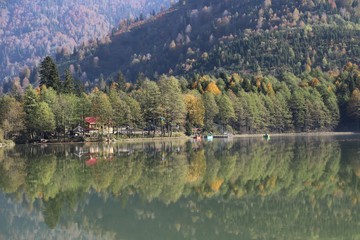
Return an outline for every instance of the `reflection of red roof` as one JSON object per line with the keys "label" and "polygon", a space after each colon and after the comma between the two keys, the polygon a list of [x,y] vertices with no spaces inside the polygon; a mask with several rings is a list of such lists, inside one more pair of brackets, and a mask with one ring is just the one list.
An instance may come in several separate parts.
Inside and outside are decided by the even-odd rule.
{"label": "reflection of red roof", "polygon": [[98,160],[94,157],[92,157],[86,161],[86,165],[89,166],[95,165],[97,161]]}
{"label": "reflection of red roof", "polygon": [[86,117],[85,120],[86,123],[92,124],[96,124],[96,118],[94,117]]}

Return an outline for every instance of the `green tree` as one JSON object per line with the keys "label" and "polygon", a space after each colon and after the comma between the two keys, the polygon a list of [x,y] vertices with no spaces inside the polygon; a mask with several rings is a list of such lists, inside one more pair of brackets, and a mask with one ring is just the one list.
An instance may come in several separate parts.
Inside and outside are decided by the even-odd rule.
{"label": "green tree", "polygon": [[219,109],[218,118],[223,128],[224,131],[227,124],[228,124],[231,119],[235,119],[235,113],[233,105],[230,99],[226,94],[221,94],[223,95],[219,95],[216,99],[217,104]]}
{"label": "green tree", "polygon": [[39,102],[30,108],[26,109],[31,110],[26,113],[27,117],[26,126],[32,137],[34,137],[36,133],[37,134],[41,134],[44,132],[49,131],[53,131],[55,128],[55,120],[54,115],[50,108],[46,102]]}
{"label": "green tree", "polygon": [[109,94],[109,98],[113,111],[113,115],[112,120],[113,118],[113,123],[118,127],[126,125],[128,125],[128,120],[130,120],[130,111],[129,107],[126,103],[126,102],[122,100],[119,93],[115,87],[111,87]]}
{"label": "green tree", "polygon": [[24,109],[23,108],[23,104],[19,102],[14,98],[10,96],[7,95],[0,99],[0,127],[4,130],[4,134],[6,138],[8,138],[14,133],[18,133],[24,129],[25,129],[24,121],[25,115]]}
{"label": "green tree", "polygon": [[33,134],[40,134],[46,131],[53,131],[55,127],[55,118],[54,114],[52,110],[47,102],[51,104],[55,104],[56,100],[57,100],[56,95],[53,94],[52,90],[47,90],[45,86],[43,87],[44,89],[43,95],[42,95],[40,100],[40,98],[35,90],[30,86],[26,90],[24,98],[24,109],[26,114],[25,119],[25,125],[27,129],[31,136],[32,137],[36,136]]}
{"label": "green tree", "polygon": [[38,106],[36,113],[35,111],[34,117],[38,119],[38,121],[35,121],[35,127],[39,132],[44,131],[53,131],[55,127],[55,122],[54,115],[48,104],[44,102],[40,102]]}
{"label": "green tree", "polygon": [[92,112],[91,114],[92,104],[91,97],[87,94],[83,92],[80,96],[77,103],[77,110],[78,114],[82,117],[81,118],[83,122],[85,118],[91,116]]}
{"label": "green tree", "polygon": [[4,132],[0,127],[0,143],[3,142],[4,138]]}
{"label": "green tree", "polygon": [[56,129],[58,133],[59,132],[64,131],[64,116],[63,112],[65,111],[64,107],[66,108],[67,106],[62,106],[61,102],[64,100],[59,98],[57,93],[54,89],[50,88],[47,88],[45,84],[41,86],[40,97],[40,101],[47,103],[54,115]]}
{"label": "green tree", "polygon": [[327,114],[326,119],[326,128],[329,130],[334,130],[338,125],[340,118],[340,112],[338,100],[335,94],[332,90],[332,89],[331,85],[327,87],[323,84],[316,88],[317,90],[321,95],[324,103],[327,109],[328,116]]}
{"label": "green tree", "polygon": [[274,97],[271,97],[273,102],[274,110],[274,115],[272,116],[274,119],[274,124],[273,129],[275,129],[275,131],[280,132],[292,131],[293,129],[292,114],[285,95],[286,93],[284,95],[283,91],[279,91]]}
{"label": "green tree", "polygon": [[74,94],[75,92],[75,85],[73,76],[69,69],[68,68],[65,72],[65,77],[63,85],[62,92],[68,94]]}
{"label": "green tree", "polygon": [[205,125],[205,129],[209,131],[214,131],[214,119],[219,113],[219,108],[215,100],[215,96],[210,92],[206,92],[203,96],[203,99],[205,111],[205,115],[204,119]]}
{"label": "green tree", "polygon": [[98,90],[95,90],[91,95],[91,112],[93,117],[96,117],[97,121],[100,125],[101,126],[106,125],[104,124],[109,125],[111,122],[113,114],[113,110],[110,102],[108,96],[104,93]]}
{"label": "green tree", "polygon": [[242,133],[243,133],[247,132],[246,125],[247,127],[246,121],[248,112],[246,110],[246,99],[244,95],[247,94],[242,90],[240,91],[239,91],[238,95],[232,94],[230,92],[229,96],[232,101],[234,106],[235,116],[235,121],[233,121],[233,128],[238,131]]}
{"label": "green tree", "polygon": [[359,89],[355,89],[352,93],[348,103],[348,108],[347,108],[349,116],[356,120],[357,122],[357,129],[359,129],[360,117],[360,91]]}
{"label": "green tree", "polygon": [[115,81],[117,88],[122,91],[125,91],[126,87],[126,79],[124,75],[120,69],[116,76]]}
{"label": "green tree", "polygon": [[192,125],[190,121],[190,113],[188,112],[186,117],[185,128],[185,133],[187,136],[191,136],[192,134]]}
{"label": "green tree", "polygon": [[300,89],[294,92],[293,91],[292,97],[290,102],[290,106],[292,111],[294,126],[297,131],[305,131],[307,128],[306,120],[307,118],[307,106],[306,102],[305,91]]}
{"label": "green tree", "polygon": [[40,100],[39,96],[38,95],[31,85],[30,85],[26,88],[24,98],[25,123],[26,128],[30,134],[30,135],[32,139],[34,137],[33,132],[34,134],[34,130],[32,126],[32,121],[34,121],[32,118],[33,113],[35,112],[37,107]]}
{"label": "green tree", "polygon": [[183,125],[185,119],[186,109],[185,104],[183,100],[180,87],[179,82],[175,77],[169,77],[169,78],[164,75],[162,75],[159,80],[160,98],[162,114],[163,117],[170,121],[178,124]]}
{"label": "green tree", "polygon": [[58,96],[58,100],[55,108],[54,113],[57,125],[57,128],[63,130],[65,134],[69,129],[73,129],[74,127],[82,122],[82,119],[81,112],[78,111],[79,98],[72,94],[59,94]]}
{"label": "green tree", "polygon": [[141,126],[145,126],[142,112],[140,104],[137,100],[133,98],[128,96],[124,93],[122,93],[121,99],[124,101],[127,107],[125,113],[125,118],[127,122],[127,126],[128,125],[132,127]]}
{"label": "green tree", "polygon": [[55,91],[59,92],[61,89],[61,83],[59,75],[56,64],[55,63],[51,57],[48,56],[41,62],[40,67],[40,86],[46,85],[48,88],[52,87]]}
{"label": "green tree", "polygon": [[258,94],[256,93],[244,93],[243,95],[245,102],[244,106],[245,118],[245,126],[246,132],[251,133],[257,132],[260,130],[261,122],[261,118],[259,108],[257,104],[258,100]]}
{"label": "green tree", "polygon": [[326,123],[328,119],[330,119],[329,115],[328,110],[325,106],[321,96],[316,90],[312,90],[308,97],[307,98],[306,103],[307,101],[307,111],[309,114],[306,120],[308,124],[308,128],[311,130],[326,130]]}
{"label": "green tree", "polygon": [[267,122],[267,129],[271,131],[273,131],[275,130],[278,123],[276,122],[277,118],[275,118],[276,114],[276,109],[279,107],[275,105],[275,98],[271,95],[261,95],[261,99],[268,115],[266,120]]}
{"label": "green tree", "polygon": [[141,85],[141,91],[139,94],[139,100],[143,114],[144,119],[146,122],[150,121],[155,122],[155,120],[159,117],[161,112],[160,105],[160,97],[161,93],[159,88],[157,84],[156,83],[146,79]]}
{"label": "green tree", "polygon": [[51,88],[47,88],[46,85],[42,85],[44,86],[41,86],[40,97],[40,101],[46,102],[53,111],[55,111],[58,100],[58,96],[56,91],[55,90]]}

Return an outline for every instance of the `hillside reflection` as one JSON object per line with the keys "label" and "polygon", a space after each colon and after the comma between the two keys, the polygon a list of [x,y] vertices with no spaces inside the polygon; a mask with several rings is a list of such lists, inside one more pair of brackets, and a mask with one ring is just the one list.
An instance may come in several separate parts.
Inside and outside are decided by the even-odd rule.
{"label": "hillside reflection", "polygon": [[[37,221],[44,221],[50,229],[56,229],[59,225],[74,229],[73,222],[81,223],[81,227],[107,238],[147,239],[157,239],[160,230],[165,239],[180,239],[194,237],[198,239],[219,239],[219,236],[230,239],[240,235],[247,239],[286,239],[293,235],[301,239],[315,237],[327,238],[336,235],[353,237],[360,222],[358,214],[360,197],[359,181],[360,163],[358,159],[359,143],[356,139],[348,142],[327,138],[283,138],[266,142],[253,139],[226,141],[202,142],[158,142],[135,144],[104,144],[23,146],[8,150],[0,150],[0,188],[7,200],[13,205],[26,206],[25,216],[37,213]],[[153,225],[157,232],[148,232],[142,236],[135,230],[128,237],[129,231],[135,222],[138,227],[149,228]],[[9,206],[0,214],[11,219],[17,213]],[[121,227],[114,222],[122,223]],[[77,228],[75,232],[83,232]]]}

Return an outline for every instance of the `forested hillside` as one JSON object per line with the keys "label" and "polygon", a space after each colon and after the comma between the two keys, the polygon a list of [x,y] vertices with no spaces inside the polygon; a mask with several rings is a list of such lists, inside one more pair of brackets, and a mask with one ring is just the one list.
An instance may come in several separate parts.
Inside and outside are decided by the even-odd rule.
{"label": "forested hillside", "polygon": [[[150,78],[155,78],[160,74],[166,73],[183,74],[212,71],[222,68],[233,71],[250,72],[256,72],[260,71],[279,74],[283,69],[297,74],[308,69],[319,67],[323,70],[339,69],[349,61],[359,64],[359,21],[360,7],[358,1],[311,1],[260,0],[250,1],[246,0],[236,1],[192,0],[181,1],[167,11],[145,20],[134,23],[122,22],[119,27],[119,31],[113,34],[111,43],[93,47],[89,46],[80,50],[71,58],[66,58],[65,67],[73,63],[80,77],[91,82],[102,74],[107,78],[120,70],[124,73],[128,80],[135,81],[140,71]],[[80,68],[76,67],[80,59]]]}
{"label": "forested hillside", "polygon": [[130,0],[104,0],[100,1],[88,0],[71,1],[67,0],[49,1],[37,0],[33,1],[21,0],[13,0],[9,1],[0,1],[0,83],[6,77],[11,77],[18,74],[19,70],[28,71],[35,65],[40,63],[41,59],[47,55],[61,54],[66,56],[70,55],[77,46],[82,44],[85,46],[94,41],[105,43],[110,41],[107,37],[114,27],[116,27],[121,19],[131,19],[133,22],[142,12],[142,16],[146,16],[150,14],[154,11],[158,12],[162,8],[168,7],[170,1],[166,0],[138,0],[134,1]]}

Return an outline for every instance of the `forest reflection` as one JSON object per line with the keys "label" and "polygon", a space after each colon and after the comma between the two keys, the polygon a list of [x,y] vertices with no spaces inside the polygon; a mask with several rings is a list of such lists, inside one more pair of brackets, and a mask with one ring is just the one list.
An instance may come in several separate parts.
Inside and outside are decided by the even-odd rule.
{"label": "forest reflection", "polygon": [[[330,138],[288,138],[275,139],[269,142],[253,139],[206,142],[162,142],[111,144],[56,145],[18,146],[12,149],[0,149],[0,190],[16,202],[27,205],[30,210],[40,204],[46,224],[51,228],[55,228],[59,222],[62,214],[79,211],[80,205],[87,200],[88,194],[94,194],[104,201],[118,199],[125,204],[131,205],[128,199],[138,198],[144,203],[159,202],[166,205],[178,204],[201,217],[213,221],[220,221],[226,234],[244,234],[241,229],[250,229],[261,220],[263,230],[276,227],[275,221],[284,222],[284,217],[306,222],[313,218],[332,217],[348,219],[345,229],[351,228],[350,219],[356,219],[355,225],[359,223],[359,218],[352,209],[359,209],[360,193],[359,185],[360,163],[358,159],[358,142],[351,142],[356,147],[349,147],[343,152],[344,142]],[[220,211],[207,205],[223,202]],[[256,216],[256,220],[251,218],[241,222],[241,228],[238,221],[247,215]],[[261,219],[269,216],[267,211],[274,212],[271,219]],[[179,223],[174,223],[174,230],[179,230]],[[294,232],[295,225],[286,230]],[[282,207],[282,215],[276,214]],[[144,215],[148,218],[152,218],[152,214]],[[184,199],[190,200],[184,205]],[[312,229],[314,235],[318,230]],[[284,210],[289,212],[284,216]],[[261,239],[261,235],[255,235]]]}

